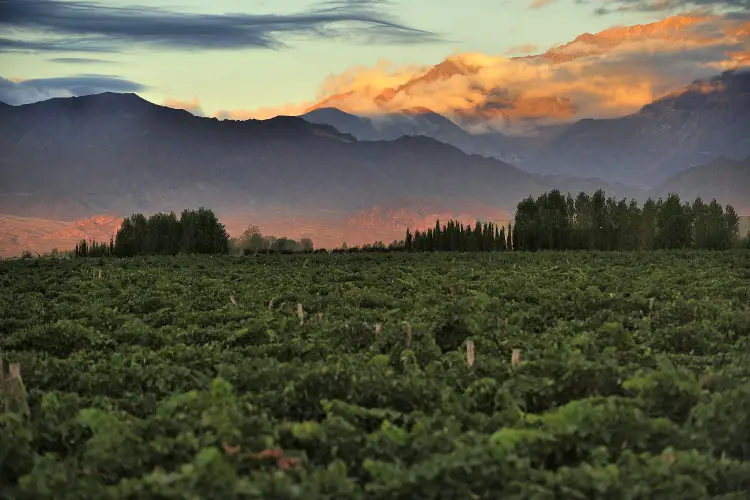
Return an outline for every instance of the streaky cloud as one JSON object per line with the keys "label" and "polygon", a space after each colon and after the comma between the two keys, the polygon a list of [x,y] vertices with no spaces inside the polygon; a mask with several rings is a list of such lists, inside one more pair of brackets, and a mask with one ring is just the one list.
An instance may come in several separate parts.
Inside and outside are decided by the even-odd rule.
{"label": "streaky cloud", "polygon": [[127,45],[143,45],[162,48],[199,50],[260,48],[273,49],[284,49],[292,39],[335,38],[358,39],[366,43],[421,43],[442,41],[441,35],[402,24],[382,10],[389,2],[345,0],[319,2],[310,9],[296,14],[249,14],[245,13],[201,14],[180,12],[154,7],[114,7],[80,1],[46,0],[0,0],[0,27],[20,31],[58,35],[65,38],[49,40],[0,39],[0,51],[17,50],[45,51],[117,51]]}
{"label": "streaky cloud", "polygon": [[50,62],[65,64],[114,64],[114,61],[93,58],[73,57],[59,57],[47,59]]}
{"label": "streaky cloud", "polygon": [[[111,45],[108,41],[104,42],[101,38],[95,39],[89,38],[85,39],[73,38],[69,37],[53,39],[22,40],[0,37],[0,52],[76,52],[99,53],[111,53],[118,52],[117,48]],[[2,17],[0,17],[0,26],[2,26]]]}
{"label": "streaky cloud", "polygon": [[[652,12],[702,10],[717,11],[717,12],[738,14],[744,17],[750,13],[750,0],[606,0],[605,5],[595,9],[595,13],[601,15],[628,12]],[[547,0],[536,0],[536,2],[542,1],[543,2]]]}

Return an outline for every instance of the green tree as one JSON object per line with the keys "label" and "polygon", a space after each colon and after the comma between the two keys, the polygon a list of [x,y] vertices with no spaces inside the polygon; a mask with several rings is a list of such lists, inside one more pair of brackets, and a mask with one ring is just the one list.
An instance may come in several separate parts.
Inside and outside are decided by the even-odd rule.
{"label": "green tree", "polygon": [[667,249],[677,249],[690,247],[692,243],[691,238],[692,234],[691,213],[690,207],[682,204],[678,194],[670,194],[661,206],[657,218],[657,238],[659,247]]}
{"label": "green tree", "polygon": [[640,247],[644,249],[652,249],[656,248],[657,242],[657,220],[660,209],[661,202],[657,203],[653,199],[649,198],[645,203],[641,213],[640,230]]}

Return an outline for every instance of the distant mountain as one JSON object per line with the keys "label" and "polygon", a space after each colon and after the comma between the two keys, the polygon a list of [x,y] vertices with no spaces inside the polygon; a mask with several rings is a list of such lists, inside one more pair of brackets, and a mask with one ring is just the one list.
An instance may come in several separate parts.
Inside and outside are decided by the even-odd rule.
{"label": "distant mountain", "polygon": [[[92,96],[54,99],[22,106],[0,107],[0,214],[68,221],[97,214],[128,215],[134,212],[148,213],[205,205],[232,219],[250,211],[262,218],[263,209],[282,210],[318,220],[349,220],[354,213],[397,200],[440,200],[436,211],[460,210],[468,201],[511,212],[521,197],[555,188],[565,191],[590,191],[604,185],[596,179],[583,180],[530,174],[498,160],[467,154],[454,147],[426,137],[403,137],[393,141],[361,141],[330,126],[312,124],[299,117],[278,117],[270,120],[222,121],[148,103],[136,95],[106,93]],[[608,189],[630,197],[632,189],[610,185]]]}
{"label": "distant mountain", "polygon": [[645,187],[653,187],[686,168],[700,165],[720,156],[741,159],[750,154],[750,72],[726,72],[708,81],[697,81],[684,90],[662,98],[644,107],[637,113],[622,118],[605,120],[587,119],[571,125],[525,162],[524,167],[539,172],[555,173],[572,176],[594,176]]}
{"label": "distant mountain", "polygon": [[674,176],[651,190],[649,194],[654,197],[665,197],[670,193],[678,193],[683,198],[691,201],[700,196],[705,202],[715,199],[723,204],[730,204],[741,214],[750,215],[750,156],[742,160],[737,161],[726,158],[719,158],[707,164],[689,169]]}
{"label": "distant mountain", "polygon": [[426,136],[456,147],[467,153],[496,158],[512,164],[520,163],[530,154],[551,139],[560,128],[547,127],[544,135],[533,137],[510,137],[497,132],[482,134],[471,134],[446,117],[426,108],[412,108],[374,116],[365,116],[348,113],[332,107],[314,109],[300,116],[311,123],[329,125],[341,132],[350,134],[362,141],[388,141],[407,136]]}
{"label": "distant mountain", "polygon": [[[726,72],[709,80],[697,81],[683,89],[659,99],[631,115],[613,119],[586,119],[570,124],[540,128],[537,135],[529,137],[510,136],[499,133],[472,134],[448,118],[425,108],[413,108],[387,112],[374,116],[360,116],[333,108],[318,108],[302,116],[310,122],[330,125],[342,132],[349,133],[361,140],[390,140],[407,135],[424,135],[455,146],[464,152],[497,158],[533,172],[578,177],[598,177],[610,182],[619,182],[650,188],[686,168],[703,164],[721,156],[737,159],[750,155],[750,72],[740,72]],[[619,41],[613,36],[587,38],[574,46],[599,50]],[[431,78],[447,78],[456,73],[444,69]],[[554,53],[556,57],[572,53],[563,46]],[[407,85],[418,85],[421,80],[416,78]],[[544,57],[554,57],[552,52]],[[683,28],[678,24],[673,29]]]}
{"label": "distant mountain", "polygon": [[[381,136],[385,135],[375,128],[371,119],[348,113],[332,107],[324,107],[315,109],[299,116],[310,123],[324,125],[329,125],[341,132],[353,135],[359,140],[388,140]],[[408,134],[402,134],[395,137],[389,137],[390,140]]]}

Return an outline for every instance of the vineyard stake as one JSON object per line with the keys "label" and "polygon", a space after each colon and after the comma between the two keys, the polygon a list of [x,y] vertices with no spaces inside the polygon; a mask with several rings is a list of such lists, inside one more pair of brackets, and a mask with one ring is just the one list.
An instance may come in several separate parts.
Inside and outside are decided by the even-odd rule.
{"label": "vineyard stake", "polygon": [[406,321],[404,323],[406,326],[406,347],[410,349],[412,342],[412,326],[410,322]]}
{"label": "vineyard stake", "polygon": [[297,314],[299,318],[301,327],[304,323],[304,313],[302,304],[298,302],[297,305]]}
{"label": "vineyard stake", "polygon": [[520,366],[520,356],[521,350],[519,349],[513,349],[511,359],[511,364],[514,368]]}
{"label": "vineyard stake", "polygon": [[14,410],[29,416],[29,410],[28,403],[26,399],[26,393],[21,376],[20,365],[15,363],[9,365],[9,373],[7,378],[5,374],[5,366],[3,360],[0,358],[0,394],[6,398],[4,411],[9,412]]}

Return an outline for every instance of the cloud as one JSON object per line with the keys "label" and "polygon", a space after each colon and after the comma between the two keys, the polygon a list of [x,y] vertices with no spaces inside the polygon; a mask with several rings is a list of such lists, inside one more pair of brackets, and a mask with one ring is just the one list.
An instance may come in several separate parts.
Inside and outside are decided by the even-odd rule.
{"label": "cloud", "polygon": [[379,108],[374,100],[384,88],[398,87],[423,74],[429,66],[415,64],[398,66],[382,58],[373,67],[357,66],[348,69],[340,74],[331,74],[323,81],[318,90],[316,99],[298,103],[286,103],[280,106],[266,107],[254,109],[245,109],[223,110],[214,113],[214,117],[222,119],[244,120],[249,119],[266,119],[281,115],[287,115],[296,116],[304,113],[315,107],[337,106],[349,97],[356,98],[359,103],[358,111],[363,111],[366,106],[368,112],[378,112]]}
{"label": "cloud", "polygon": [[[356,67],[340,75],[332,75],[322,84],[318,102],[289,104],[278,110],[284,114],[300,113],[312,107],[333,106],[347,112],[373,116],[405,109],[421,107],[443,114],[473,132],[495,130],[511,134],[534,134],[542,126],[571,121],[587,117],[602,118],[623,116],[637,111],[645,105],[698,79],[708,78],[726,69],[750,67],[750,25],[737,16],[694,15],[670,17],[651,24],[610,28],[594,35],[588,34],[538,55],[511,58],[479,54],[455,54],[436,67],[407,66],[397,67],[384,61],[371,68]],[[275,109],[263,109],[261,114],[249,109],[237,115],[245,117],[269,117],[278,114]]]}
{"label": "cloud", "polygon": [[182,109],[187,111],[197,116],[204,116],[204,112],[200,103],[197,97],[194,97],[192,101],[183,101],[176,99],[167,99],[161,104],[164,106],[176,109]]}
{"label": "cloud", "polygon": [[19,105],[46,100],[57,97],[64,97],[81,96],[107,92],[140,92],[148,89],[144,85],[115,76],[86,74],[73,76],[23,80],[16,80],[0,78],[0,101],[13,105]]}
{"label": "cloud", "polygon": [[65,57],[64,57],[60,57],[56,58],[51,58],[47,60],[55,63],[70,64],[112,64],[115,62],[107,60],[92,58]]}
{"label": "cloud", "polygon": [[750,12],[750,0],[608,0],[605,7],[598,7],[595,12],[601,15],[619,12],[660,12],[667,11],[674,12],[679,11],[684,12],[692,10],[707,10],[715,12],[739,11],[746,12]]}
{"label": "cloud", "polygon": [[181,49],[226,49],[263,48],[278,49],[286,47],[285,39],[325,38],[329,37],[363,41],[367,43],[410,43],[433,42],[440,39],[439,35],[402,24],[383,11],[388,2],[347,0],[320,2],[310,9],[296,14],[201,14],[177,12],[155,7],[115,7],[81,1],[45,0],[0,0],[0,27],[55,36],[59,38],[44,40],[32,40],[0,39],[0,50],[73,51],[93,51],[118,50],[124,46],[135,44]]}
{"label": "cloud", "polygon": [[279,116],[297,116],[305,113],[314,103],[313,101],[301,103],[287,103],[280,106],[251,109],[245,109],[223,110],[213,113],[213,118],[232,120],[246,120],[251,119],[264,120]]}
{"label": "cloud", "polygon": [[[0,52],[75,52],[106,53],[117,52],[116,47],[109,45],[105,40],[89,38],[83,39],[66,38],[30,40],[19,40],[0,37]],[[0,16],[0,27],[3,26],[3,18]]]}

